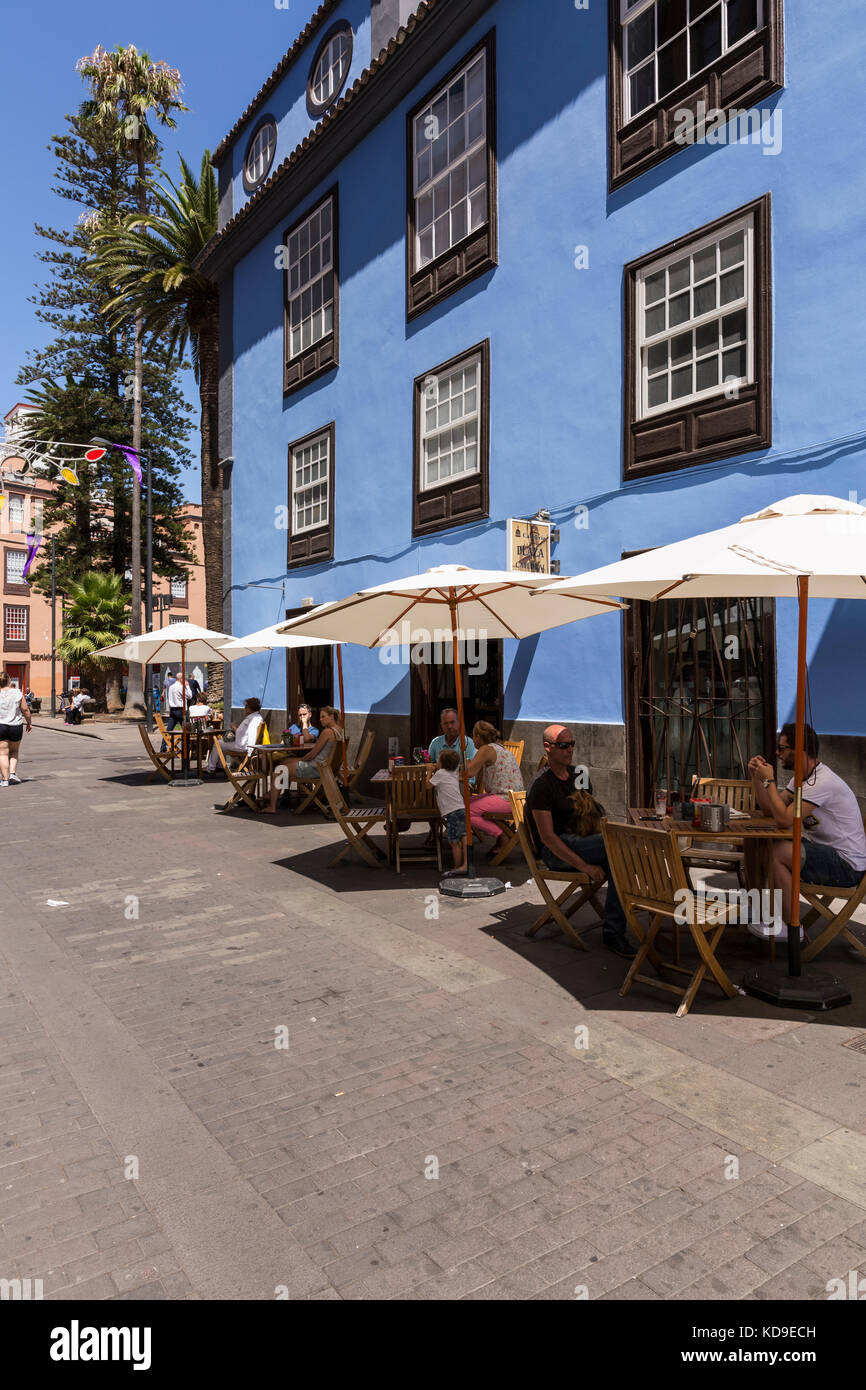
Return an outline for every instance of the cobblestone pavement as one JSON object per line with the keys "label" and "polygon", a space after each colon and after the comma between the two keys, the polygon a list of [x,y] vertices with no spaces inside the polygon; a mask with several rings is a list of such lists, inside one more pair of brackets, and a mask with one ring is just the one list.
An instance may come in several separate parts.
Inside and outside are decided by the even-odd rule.
{"label": "cobblestone pavement", "polygon": [[666,999],[639,987],[621,1001],[622,962],[603,951],[590,913],[585,955],[554,934],[528,941],[535,894],[515,858],[506,895],[476,904],[440,901],[426,866],[397,874],[348,865],[327,869],[339,832],[319,819],[214,814],[222,783],[182,791],[147,781],[137,730],[94,725],[95,740],[40,727],[24,743],[23,786],[0,791],[3,834],[0,935],[0,1277],[42,1278],[45,1298],[572,1299],[827,1299],[827,1280],[866,1270],[866,1055],[843,1045],[866,1032],[866,973],[840,950],[828,960],[855,992],[854,1006],[823,1017],[775,1010],[744,997],[725,1003],[708,987],[689,1018],[676,1020]]}

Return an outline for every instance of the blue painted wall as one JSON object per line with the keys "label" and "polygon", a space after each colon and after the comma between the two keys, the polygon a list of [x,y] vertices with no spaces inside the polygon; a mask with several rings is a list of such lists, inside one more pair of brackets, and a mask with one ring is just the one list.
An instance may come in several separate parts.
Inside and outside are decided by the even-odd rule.
{"label": "blue painted wall", "polygon": [[[853,79],[866,45],[862,0],[786,0],[786,90],[764,105],[769,119],[782,119],[782,149],[774,156],[753,145],[686,149],[610,196],[607,187],[607,7],[599,0],[580,12],[567,0],[545,0],[543,24],[528,0],[499,0],[485,18],[295,214],[337,181],[340,195],[341,317],[340,369],[282,401],[282,285],[274,260],[275,234],[235,271],[234,581],[279,584],[285,574],[286,533],[274,527],[275,508],[287,502],[287,445],[333,419],[336,423],[336,535],[334,565],[288,573],[285,605],[331,600],[388,578],[446,562],[505,567],[505,518],[548,506],[563,530],[557,557],[565,574],[581,572],[637,549],[721,526],[793,492],[866,495],[863,438],[835,444],[866,429],[866,299],[862,263],[866,218],[859,93]],[[622,265],[769,191],[772,195],[774,351],[773,449],[636,484],[622,484]],[[491,26],[497,30],[500,267],[408,325],[405,314],[405,124],[407,112]],[[411,537],[413,378],[487,337],[491,340],[491,522],[416,542]],[[506,717],[619,723],[623,717],[621,620],[604,616],[522,644],[506,643]],[[866,604],[815,604],[812,609],[813,707],[817,726],[827,733],[866,733],[862,683]],[[347,706],[409,713],[408,680],[373,654],[354,647],[346,652]],[[780,603],[777,614],[780,717],[792,709],[795,623],[792,604]],[[280,595],[246,588],[234,596],[234,631],[241,634],[277,619]],[[235,666],[235,696],[261,691],[267,656]],[[264,703],[285,704],[284,661],[274,655]],[[287,93],[302,91],[309,61],[283,81]],[[588,246],[590,269],[574,269],[574,248]],[[588,530],[574,527],[574,507],[590,506]]]}

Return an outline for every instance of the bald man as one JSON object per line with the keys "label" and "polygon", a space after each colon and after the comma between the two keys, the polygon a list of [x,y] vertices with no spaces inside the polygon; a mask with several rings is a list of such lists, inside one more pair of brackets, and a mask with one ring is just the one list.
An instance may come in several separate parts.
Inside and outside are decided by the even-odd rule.
{"label": "bald man", "polygon": [[586,874],[598,884],[608,881],[602,942],[606,948],[624,959],[633,959],[636,953],[628,938],[626,919],[610,873],[602,834],[582,837],[575,834],[573,797],[577,773],[573,763],[575,739],[563,724],[552,724],[545,729],[543,739],[549,767],[534,779],[527,794],[526,804],[531,813],[529,823],[536,850],[548,868],[561,871],[574,869]]}

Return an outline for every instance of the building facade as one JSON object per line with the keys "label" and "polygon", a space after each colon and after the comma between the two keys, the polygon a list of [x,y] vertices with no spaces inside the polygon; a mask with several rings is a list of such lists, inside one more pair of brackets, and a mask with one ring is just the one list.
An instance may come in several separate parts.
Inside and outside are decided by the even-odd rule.
{"label": "building facade", "polygon": [[[506,568],[508,519],[551,514],[561,573],[577,574],[628,554],[732,522],[795,492],[852,497],[866,492],[862,374],[866,334],[860,248],[866,228],[866,178],[852,58],[866,41],[866,17],[858,0],[556,0],[542,5],[525,0],[337,0],[322,5],[213,156],[220,180],[220,229],[202,261],[221,288],[221,454],[234,460],[226,475],[226,628],[240,634],[386,579],[447,563]],[[542,727],[553,719],[571,724],[602,799],[613,809],[666,777],[674,791],[698,771],[738,777],[754,751],[773,757],[777,724],[792,714],[796,615],[788,602],[645,603],[520,642],[493,644],[467,677],[470,715],[486,715],[538,752]],[[866,793],[866,714],[858,692],[866,618],[862,604],[811,605],[811,710],[829,761]],[[367,726],[409,748],[427,742],[453,692],[453,672],[422,651],[417,662],[352,647],[343,653],[350,733]],[[275,652],[234,665],[234,705],[253,692],[271,709],[332,696],[330,662],[295,657],[285,670]]]}
{"label": "building facade", "polygon": [[[44,701],[50,700],[53,674],[57,698],[76,672],[67,669],[61,659],[52,659],[52,613],[50,595],[43,595],[23,577],[29,532],[42,536],[45,504],[58,486],[46,470],[19,471],[14,462],[24,439],[24,420],[35,408],[19,402],[4,415],[4,438],[0,443],[0,492],[5,500],[0,510],[0,547],[3,569],[2,669],[22,691],[29,689]],[[205,626],[205,594],[201,505],[185,504],[181,511],[195,559],[173,578],[154,577],[154,630],[173,621],[191,621]],[[57,594],[54,615],[55,642],[59,642],[63,631],[63,594]],[[43,544],[34,562],[33,572],[50,561],[50,532],[48,544]],[[105,508],[104,524],[111,525],[111,509]]]}

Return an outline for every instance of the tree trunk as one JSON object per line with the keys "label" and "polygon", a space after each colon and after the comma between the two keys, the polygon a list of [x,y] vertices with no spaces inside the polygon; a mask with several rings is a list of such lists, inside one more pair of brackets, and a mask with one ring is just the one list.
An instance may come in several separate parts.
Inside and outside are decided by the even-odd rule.
{"label": "tree trunk", "polygon": [[108,670],[105,689],[106,709],[109,714],[120,713],[123,709],[123,701],[121,695],[121,668],[120,663],[113,663]]}
{"label": "tree trunk", "polygon": [[[142,629],[141,596],[141,503],[140,488],[137,476],[133,475],[132,484],[131,529],[131,637],[140,636]],[[140,457],[142,432],[143,316],[140,310],[135,315],[134,340],[133,448]],[[144,688],[145,671],[139,663],[131,663],[129,667],[126,706],[126,714],[139,719],[145,715]],[[138,166],[138,206],[141,213],[146,212],[145,163],[142,142],[135,141]]]}
{"label": "tree trunk", "polygon": [[[206,598],[206,627],[220,632],[224,630],[223,605],[223,531],[222,478],[220,466],[218,418],[219,358],[219,329],[218,300],[215,296],[191,325],[198,338],[200,374],[202,510],[202,529]],[[208,668],[208,697],[210,701],[223,698],[223,663],[209,663]]]}

